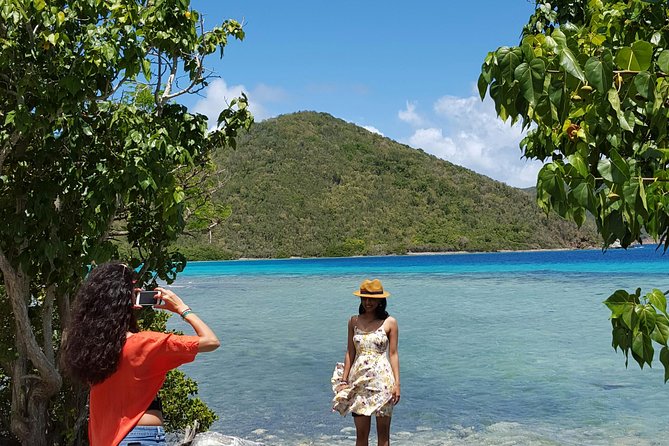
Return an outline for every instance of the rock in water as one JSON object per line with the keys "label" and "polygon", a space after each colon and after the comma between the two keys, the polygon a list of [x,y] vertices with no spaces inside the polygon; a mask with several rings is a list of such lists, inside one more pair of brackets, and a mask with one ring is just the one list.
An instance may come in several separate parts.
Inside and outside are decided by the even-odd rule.
{"label": "rock in water", "polygon": [[230,436],[226,436],[215,432],[205,432],[197,435],[191,444],[191,446],[263,446],[263,444]]}

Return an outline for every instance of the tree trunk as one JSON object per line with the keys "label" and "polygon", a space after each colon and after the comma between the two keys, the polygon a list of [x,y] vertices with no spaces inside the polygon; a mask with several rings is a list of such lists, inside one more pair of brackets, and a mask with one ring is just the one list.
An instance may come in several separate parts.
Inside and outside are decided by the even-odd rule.
{"label": "tree trunk", "polygon": [[47,446],[54,444],[49,437],[49,401],[52,395],[45,395],[40,376],[28,374],[28,368],[29,364],[25,357],[20,357],[15,360],[11,378],[12,394],[11,428],[12,432],[24,446]]}
{"label": "tree trunk", "polygon": [[14,268],[0,249],[0,266],[15,322],[15,337],[17,356],[11,367],[11,385],[12,391],[11,414],[11,430],[24,446],[52,446],[49,425],[49,407],[51,398],[59,391],[62,381],[55,365],[53,347],[51,343],[52,332],[51,323],[53,316],[53,294],[46,296],[42,321],[48,320],[43,326],[45,343],[49,351],[45,353],[37,341],[28,312],[28,307],[31,300],[30,289],[30,279],[21,267]]}
{"label": "tree trunk", "polygon": [[29,423],[29,428],[20,439],[23,446],[53,446],[54,442],[50,434],[51,433],[49,415],[49,398],[45,400],[43,397],[38,398],[30,397],[28,401],[28,417],[26,421]]}

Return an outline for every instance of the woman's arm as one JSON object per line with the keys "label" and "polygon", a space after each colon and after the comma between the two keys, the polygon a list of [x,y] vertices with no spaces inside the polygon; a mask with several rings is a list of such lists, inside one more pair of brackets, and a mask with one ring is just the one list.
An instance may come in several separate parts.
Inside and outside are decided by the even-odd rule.
{"label": "woman's arm", "polygon": [[[192,326],[199,338],[198,352],[209,352],[215,350],[220,346],[220,342],[215,334],[204,321],[203,321],[193,312],[188,312],[183,319]],[[154,289],[159,292],[158,298],[163,300],[163,304],[154,306],[156,308],[161,308],[175,313],[181,315],[189,308],[180,297],[170,290],[159,287]]]}
{"label": "woman's arm", "polygon": [[344,368],[342,378],[347,383],[351,367],[356,355],[355,348],[353,341],[353,330],[355,323],[355,316],[350,318],[348,323],[347,348],[344,360]]}
{"label": "woman's arm", "polygon": [[400,399],[400,371],[398,347],[398,338],[399,334],[397,320],[390,316],[387,320],[388,327],[389,349],[389,359],[395,382],[395,386],[393,390],[393,396],[392,400],[393,404],[397,404]]}

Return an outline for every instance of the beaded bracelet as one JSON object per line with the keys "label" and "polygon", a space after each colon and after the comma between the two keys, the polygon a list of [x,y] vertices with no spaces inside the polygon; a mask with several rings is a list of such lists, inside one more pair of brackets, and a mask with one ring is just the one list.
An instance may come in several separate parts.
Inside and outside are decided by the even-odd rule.
{"label": "beaded bracelet", "polygon": [[181,318],[185,320],[187,316],[194,312],[190,309],[192,308],[188,308],[185,310],[180,314]]}

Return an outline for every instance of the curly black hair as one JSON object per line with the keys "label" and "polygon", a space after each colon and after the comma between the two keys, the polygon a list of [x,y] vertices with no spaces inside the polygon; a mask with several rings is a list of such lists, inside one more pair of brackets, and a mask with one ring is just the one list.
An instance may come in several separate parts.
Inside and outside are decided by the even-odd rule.
{"label": "curly black hair", "polygon": [[119,363],[122,349],[126,341],[127,332],[138,332],[137,321],[133,310],[134,278],[134,271],[121,263],[111,262],[95,267],[77,293],[62,346],[62,363],[67,372],[75,378],[90,385],[101,382],[115,372]]}
{"label": "curly black hair", "polygon": [[[375,298],[379,301],[379,305],[376,307],[375,314],[376,319],[384,320],[388,318],[390,314],[386,311],[387,303],[387,298]],[[365,311],[362,301],[363,298],[361,298],[361,303],[359,307],[359,316],[366,312]]]}

